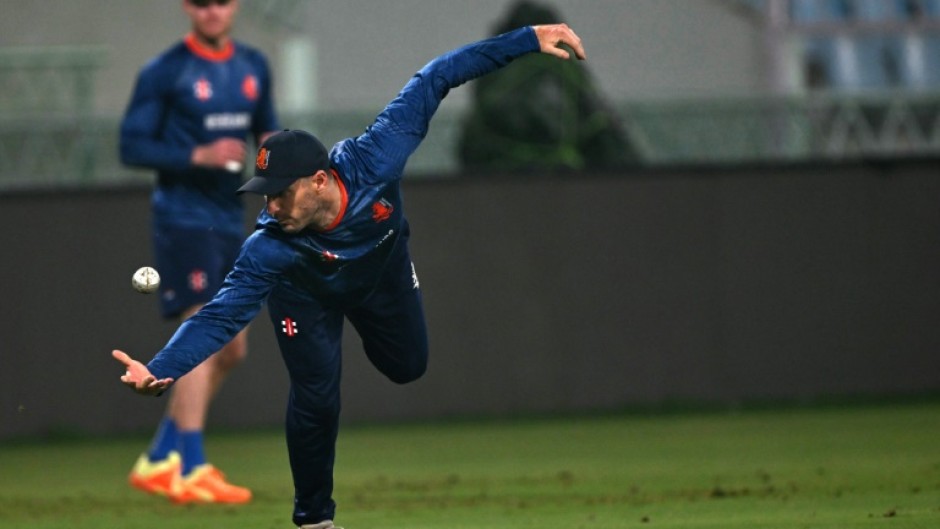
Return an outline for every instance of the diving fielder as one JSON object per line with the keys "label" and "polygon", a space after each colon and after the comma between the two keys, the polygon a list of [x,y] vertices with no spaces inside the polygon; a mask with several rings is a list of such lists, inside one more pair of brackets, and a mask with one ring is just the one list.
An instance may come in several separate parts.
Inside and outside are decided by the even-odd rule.
{"label": "diving fielder", "polygon": [[259,217],[256,231],[245,241],[234,268],[215,298],[177,330],[170,342],[145,366],[118,349],[112,354],[127,367],[121,381],[140,394],[158,394],[208,356],[252,320],[265,300],[290,379],[286,434],[295,491],[293,521],[304,529],[332,529],[336,506],[332,498],[334,457],[340,404],[341,331],[347,317],[361,336],[366,355],[377,369],[397,384],[411,382],[426,372],[428,344],[419,283],[408,251],[409,225],[403,213],[400,184],[405,163],[427,133],[430,119],[450,89],[509,64],[516,57],[539,51],[568,59],[569,53],[557,45],[569,44],[578,58],[586,58],[578,36],[564,24],[527,27],[462,47],[436,58],[419,71],[362,135],[338,142],[329,152],[309,133],[294,130],[277,133],[264,142],[256,158],[255,176],[239,190],[265,195],[266,207]]}

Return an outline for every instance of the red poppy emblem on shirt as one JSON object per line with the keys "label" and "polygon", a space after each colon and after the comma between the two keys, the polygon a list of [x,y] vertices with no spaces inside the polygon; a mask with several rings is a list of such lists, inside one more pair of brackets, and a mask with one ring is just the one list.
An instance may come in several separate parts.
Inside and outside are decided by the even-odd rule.
{"label": "red poppy emblem on shirt", "polygon": [[382,198],[380,201],[373,204],[372,207],[372,217],[375,222],[381,222],[389,219],[394,209],[394,208],[389,202]]}
{"label": "red poppy emblem on shirt", "polygon": [[194,95],[197,99],[201,101],[205,101],[211,98],[213,93],[211,85],[208,80],[203,78],[195,82],[193,86],[194,91]]}
{"label": "red poppy emblem on shirt", "polygon": [[241,88],[244,95],[247,99],[252,100],[256,100],[258,97],[258,82],[256,77],[252,75],[247,75],[243,80]]}

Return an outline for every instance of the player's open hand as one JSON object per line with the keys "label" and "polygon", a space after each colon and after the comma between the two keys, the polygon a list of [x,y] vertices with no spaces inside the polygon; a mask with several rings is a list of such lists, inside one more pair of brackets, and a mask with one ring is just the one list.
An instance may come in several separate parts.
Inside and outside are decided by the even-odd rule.
{"label": "player's open hand", "polygon": [[586,59],[586,54],[582,45],[580,37],[564,23],[560,24],[544,25],[539,25],[533,26],[540,45],[541,52],[553,55],[563,59],[570,59],[570,53],[559,46],[561,43],[571,47],[577,58],[581,60]]}
{"label": "player's open hand", "polygon": [[158,396],[164,392],[173,382],[173,378],[156,379],[150,372],[145,365],[138,361],[134,360],[125,352],[118,350],[112,350],[112,356],[126,367],[126,373],[120,377],[121,382],[139,394]]}

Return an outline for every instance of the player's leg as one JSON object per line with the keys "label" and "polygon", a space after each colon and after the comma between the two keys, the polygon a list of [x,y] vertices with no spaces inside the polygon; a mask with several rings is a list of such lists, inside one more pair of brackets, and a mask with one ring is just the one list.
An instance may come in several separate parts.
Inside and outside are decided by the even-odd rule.
{"label": "player's leg", "polygon": [[[139,457],[129,475],[131,485],[146,492],[167,496],[180,473],[181,463],[179,453],[179,429],[175,419],[170,412],[175,392],[175,388],[169,395],[166,410],[147,452]],[[177,294],[187,292],[189,288],[186,283],[186,271],[190,269],[188,263],[181,261],[182,252],[175,251],[179,244],[186,248],[187,242],[186,233],[154,222],[152,238],[156,267],[161,275],[159,294],[161,315],[166,319],[177,319],[187,306],[185,299]]]}
{"label": "player's leg", "polygon": [[161,420],[148,451],[140,455],[136,461],[128,477],[129,483],[136,488],[148,493],[166,496],[180,474],[181,463],[177,448],[179,435],[175,422],[167,415]]}
{"label": "player's leg", "polygon": [[[179,482],[170,492],[170,499],[177,503],[200,502],[225,503],[243,503],[251,500],[251,490],[230,484],[221,472],[208,462],[205,454],[203,434],[210,404],[230,370],[244,359],[247,353],[247,328],[175,384],[171,394],[168,413],[176,421],[179,434],[179,449],[181,456],[181,474]],[[208,230],[197,235],[190,234],[188,240],[190,246],[185,255],[190,265],[186,282],[186,299],[207,301],[218,291],[240,248],[241,238],[235,235],[226,235],[213,230]],[[195,314],[203,303],[188,307],[182,314],[183,320]],[[193,242],[200,244],[198,249],[192,247]]]}
{"label": "player's leg", "polygon": [[340,406],[341,345],[343,324],[343,313],[337,310],[324,308],[310,296],[285,286],[278,286],[268,298],[268,311],[290,379],[290,387],[286,418],[286,439],[295,492],[293,519],[296,525],[315,524],[334,518],[335,504],[332,498],[333,484],[333,471]]}
{"label": "player's leg", "polygon": [[[247,327],[221,349],[174,384],[168,405],[169,415],[174,418],[178,431],[184,432],[197,430],[201,431],[204,427],[211,399],[216,395],[228,373],[245,358],[247,351]],[[196,305],[186,310],[180,320],[187,319],[197,312],[203,305]],[[190,462],[184,470],[188,471],[194,464]]]}
{"label": "player's leg", "polygon": [[347,316],[361,337],[364,350],[372,364],[392,381],[401,384],[408,383],[422,376],[426,370],[428,359],[428,338],[419,281],[408,251],[407,232],[399,242],[374,292],[359,306],[347,312]]}
{"label": "player's leg", "polygon": [[[131,474],[131,483],[146,491],[167,495],[175,502],[193,501],[237,503],[248,501],[252,495],[248,489],[232,486],[206,461],[203,445],[203,432],[210,402],[228,371],[245,357],[247,341],[244,331],[220,351],[175,383],[168,399],[167,411],[146,459],[140,458]],[[162,312],[165,317],[185,319],[195,313],[219,288],[238,251],[239,237],[218,234],[212,230],[195,230],[156,226],[154,234],[156,260],[164,278],[161,284],[161,298]],[[167,476],[173,478],[167,486]]]}
{"label": "player's leg", "polygon": [[[203,434],[211,400],[218,391],[228,371],[245,357],[246,349],[246,334],[244,330],[220,350],[175,383],[170,395],[167,414],[175,422],[178,432],[178,451],[181,456],[181,466],[177,481],[168,493],[172,501],[179,503],[197,502],[210,503],[243,503],[251,500],[251,493],[249,489],[228,483],[224,476],[206,460]],[[201,305],[186,310],[183,320],[197,312]]]}

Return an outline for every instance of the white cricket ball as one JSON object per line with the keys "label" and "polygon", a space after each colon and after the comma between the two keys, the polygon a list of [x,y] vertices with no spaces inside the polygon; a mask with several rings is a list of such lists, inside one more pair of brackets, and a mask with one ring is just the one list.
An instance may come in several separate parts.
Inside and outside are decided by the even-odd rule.
{"label": "white cricket ball", "polygon": [[240,173],[243,168],[243,164],[239,162],[234,160],[230,160],[225,163],[225,169],[230,172],[235,173]]}
{"label": "white cricket ball", "polygon": [[157,290],[160,284],[160,277],[158,273],[154,268],[145,266],[138,269],[134,274],[132,278],[132,285],[134,289],[141,293],[149,294]]}

